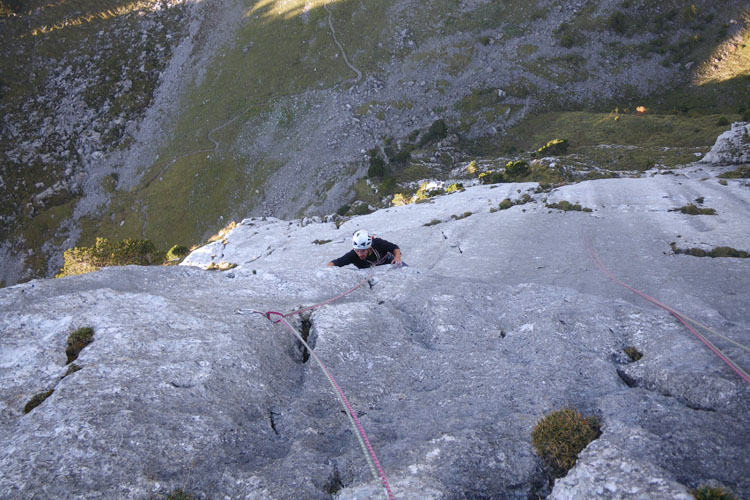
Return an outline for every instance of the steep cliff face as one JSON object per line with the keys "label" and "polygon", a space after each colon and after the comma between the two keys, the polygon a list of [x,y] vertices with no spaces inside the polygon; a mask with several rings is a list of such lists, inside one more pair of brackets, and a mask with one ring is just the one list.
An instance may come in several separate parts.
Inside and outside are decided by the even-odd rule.
{"label": "steep cliff face", "polygon": [[[395,498],[444,500],[464,498],[691,498],[688,489],[717,482],[741,497],[750,495],[747,453],[750,386],[667,313],[614,282],[596,266],[598,261],[620,279],[723,335],[700,330],[746,371],[750,327],[747,260],[732,258],[702,258],[670,252],[671,241],[681,248],[727,246],[750,251],[750,236],[746,230],[750,193],[742,179],[719,184],[712,168],[696,165],[671,176],[650,172],[640,178],[590,181],[544,193],[533,183],[481,186],[337,223],[313,219],[247,218],[217,242],[195,250],[181,266],[109,268],[83,276],[30,282],[0,290],[0,427],[2,431],[0,487],[7,498],[159,498],[181,489],[197,498],[318,499],[354,500],[386,498],[369,469],[343,411],[320,370],[286,330],[254,311],[287,313],[336,296],[368,278],[368,271],[324,267],[327,261],[349,250],[352,231],[362,228],[400,245],[408,268],[378,267],[369,281],[341,299],[288,320],[307,333],[307,340],[346,394],[377,455]],[[530,432],[541,416],[570,405],[602,421],[602,435],[585,449],[570,473],[556,481],[531,447]],[[93,339],[70,365],[65,353],[67,336],[79,327],[92,327]],[[688,215],[676,209],[698,199],[718,215]],[[25,414],[23,409],[36,394],[47,397]],[[644,356],[635,362],[623,350],[633,347]],[[228,272],[203,271],[225,261]],[[564,211],[565,202],[582,209]]]}
{"label": "steep cliff face", "polygon": [[[331,213],[361,194],[357,182],[367,169],[367,151],[374,147],[392,161],[397,180],[412,181],[427,175],[441,175],[475,153],[494,155],[541,146],[527,143],[525,130],[513,129],[540,110],[635,107],[635,100],[664,93],[690,80],[716,46],[744,47],[743,2],[697,2],[687,7],[680,2],[549,1],[527,2],[359,2],[214,0],[201,2],[112,0],[108,2],[2,4],[2,110],[5,118],[0,133],[3,283],[9,284],[30,276],[51,275],[61,264],[62,249],[100,237],[148,237],[162,246],[196,243],[215,229],[220,220],[249,214],[285,217]],[[709,113],[737,111],[732,92],[722,91],[697,107]],[[451,133],[446,144],[424,140],[429,126],[442,119]],[[410,162],[396,162],[406,142],[417,145]],[[666,99],[664,109],[695,107]]]}

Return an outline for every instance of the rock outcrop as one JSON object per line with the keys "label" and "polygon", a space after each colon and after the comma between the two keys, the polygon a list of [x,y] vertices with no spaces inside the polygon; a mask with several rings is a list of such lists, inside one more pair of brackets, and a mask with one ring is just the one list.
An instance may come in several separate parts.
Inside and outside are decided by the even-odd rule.
{"label": "rock outcrop", "polygon": [[705,155],[701,161],[703,163],[708,163],[718,165],[727,165],[750,164],[750,123],[746,122],[736,122],[732,124],[731,129],[721,134],[716,141],[710,152]]}
{"label": "rock outcrop", "polygon": [[[750,344],[746,263],[737,259],[706,259],[669,253],[668,239],[680,233],[680,241],[709,240],[750,248],[748,232],[738,230],[746,220],[749,193],[738,184],[725,185],[670,176],[588,182],[544,194],[550,202],[580,202],[593,212],[552,211],[538,200],[490,213],[506,197],[516,199],[536,185],[514,184],[475,187],[423,203],[384,210],[343,223],[246,219],[220,241],[195,251],[186,262],[195,266],[110,268],[83,276],[30,282],[0,290],[0,471],[3,498],[161,498],[180,488],[198,498],[362,500],[386,497],[370,473],[345,415],[320,371],[286,330],[253,311],[288,312],[335,296],[367,278],[368,272],[325,267],[326,261],[346,251],[352,230],[363,227],[401,245],[408,268],[378,268],[371,280],[345,297],[304,316],[308,342],[336,378],[365,429],[396,498],[444,500],[466,498],[689,498],[689,489],[713,480],[742,496],[750,494],[749,386],[667,314],[609,280],[596,266],[581,234],[589,235],[598,255],[617,275],[717,329],[740,344]],[[582,452],[576,466],[557,482],[533,450],[529,433],[543,415],[568,405],[601,419],[603,434]],[[94,338],[68,367],[65,351],[68,333],[80,327],[93,327]],[[668,211],[699,193],[721,216],[691,216]],[[747,369],[750,358],[739,348],[721,344],[726,353]],[[221,260],[238,265],[226,272],[207,272],[197,267]],[[633,363],[622,349],[634,345],[644,356]],[[37,394],[49,396],[25,414],[25,405]]]}

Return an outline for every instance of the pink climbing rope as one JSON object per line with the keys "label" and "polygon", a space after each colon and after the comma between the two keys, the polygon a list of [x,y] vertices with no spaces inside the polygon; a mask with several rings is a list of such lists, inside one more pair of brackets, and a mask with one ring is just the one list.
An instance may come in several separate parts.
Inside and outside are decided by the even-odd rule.
{"label": "pink climbing rope", "polygon": [[[389,500],[395,500],[384,472],[365,432],[350,403],[328,368],[306,342],[298,331],[287,322],[286,318],[329,304],[350,294],[370,280],[374,273],[375,266],[381,263],[387,257],[385,256],[370,267],[370,272],[367,277],[345,292],[337,296],[314,305],[290,312],[285,314],[273,311],[253,311],[253,313],[261,314],[274,323],[282,322],[302,344],[313,357],[329,381],[346,412],[367,462],[374,479],[379,479],[386,495]],[[271,316],[279,316],[277,320],[272,320]]]}
{"label": "pink climbing rope", "polygon": [[694,328],[688,324],[684,317],[677,311],[654,298],[621,281],[601,262],[584,225],[581,231],[584,242],[590,252],[595,263],[599,268],[603,272],[612,280],[635,293],[646,300],[662,308],[667,311],[676,318],[692,333],[726,364],[746,382],[750,384],[750,376],[740,367]]}

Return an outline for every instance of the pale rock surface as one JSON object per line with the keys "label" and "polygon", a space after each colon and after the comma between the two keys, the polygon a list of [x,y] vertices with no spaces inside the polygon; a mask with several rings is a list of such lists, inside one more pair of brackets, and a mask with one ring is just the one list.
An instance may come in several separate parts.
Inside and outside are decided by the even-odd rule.
{"label": "pale rock surface", "polygon": [[[737,179],[721,186],[705,167],[696,166],[672,175],[590,181],[538,194],[534,183],[478,186],[421,204],[387,209],[342,223],[246,218],[221,241],[196,249],[180,267],[121,267],[63,279],[34,281],[0,290],[0,491],[6,499],[162,498],[179,487],[200,499],[359,500],[385,498],[377,480],[372,478],[346,417],[322,374],[287,331],[253,311],[288,312],[329,299],[363,282],[369,272],[325,267],[326,262],[350,249],[350,235],[360,227],[400,245],[409,268],[378,267],[373,278],[347,296],[308,314],[309,343],[339,382],[366,431],[397,499],[442,500],[516,498],[687,498],[687,490],[712,480],[742,497],[750,497],[750,388],[667,313],[613,282],[597,266],[592,253],[619,278],[746,346],[750,343],[750,273],[748,260],[699,258],[671,253],[670,241],[684,247],[725,245],[750,251],[750,189]],[[603,435],[587,447],[568,476],[555,481],[531,447],[530,432],[542,416],[568,405],[601,419]],[[94,340],[74,362],[82,369],[66,376],[66,335],[81,325],[95,328]],[[691,216],[671,211],[701,196],[716,216]],[[711,337],[738,365],[750,370],[750,354],[739,347]],[[544,205],[565,200],[585,206],[592,212],[560,212]],[[33,395],[54,389],[52,396],[26,415],[22,408]],[[504,198],[518,199],[532,193],[534,201],[491,213]],[[207,272],[199,268],[223,261],[238,265],[227,272]],[[644,357],[632,363],[622,349],[634,345]]]}
{"label": "pale rock surface", "polygon": [[746,164],[750,163],[750,122],[736,122],[732,124],[731,129],[721,134],[716,141],[710,152],[705,155],[701,162],[719,165],[731,165]]}

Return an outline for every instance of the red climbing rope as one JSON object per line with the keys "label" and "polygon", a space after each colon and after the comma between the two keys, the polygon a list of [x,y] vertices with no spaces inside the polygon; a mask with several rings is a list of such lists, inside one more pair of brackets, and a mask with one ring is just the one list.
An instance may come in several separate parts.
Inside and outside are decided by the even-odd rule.
{"label": "red climbing rope", "polygon": [[584,242],[590,252],[595,264],[612,280],[635,293],[650,302],[666,310],[676,318],[692,333],[726,364],[742,378],[745,382],[750,383],[750,375],[746,372],[694,328],[687,323],[689,319],[674,309],[666,305],[654,298],[621,281],[601,262],[584,225],[581,231]]}
{"label": "red climbing rope", "polygon": [[[340,299],[352,293],[370,280],[374,274],[375,266],[380,264],[388,256],[384,257],[371,266],[370,272],[367,277],[345,292],[337,296],[317,304],[284,314],[273,311],[253,311],[253,313],[261,314],[274,323],[283,323],[302,344],[313,357],[323,372],[333,388],[349,419],[374,479],[379,479],[386,495],[389,500],[395,500],[384,472],[365,432],[350,403],[328,368],[310,347],[299,332],[286,321],[288,317],[318,308]],[[272,316],[279,316],[277,320],[273,321]]]}

